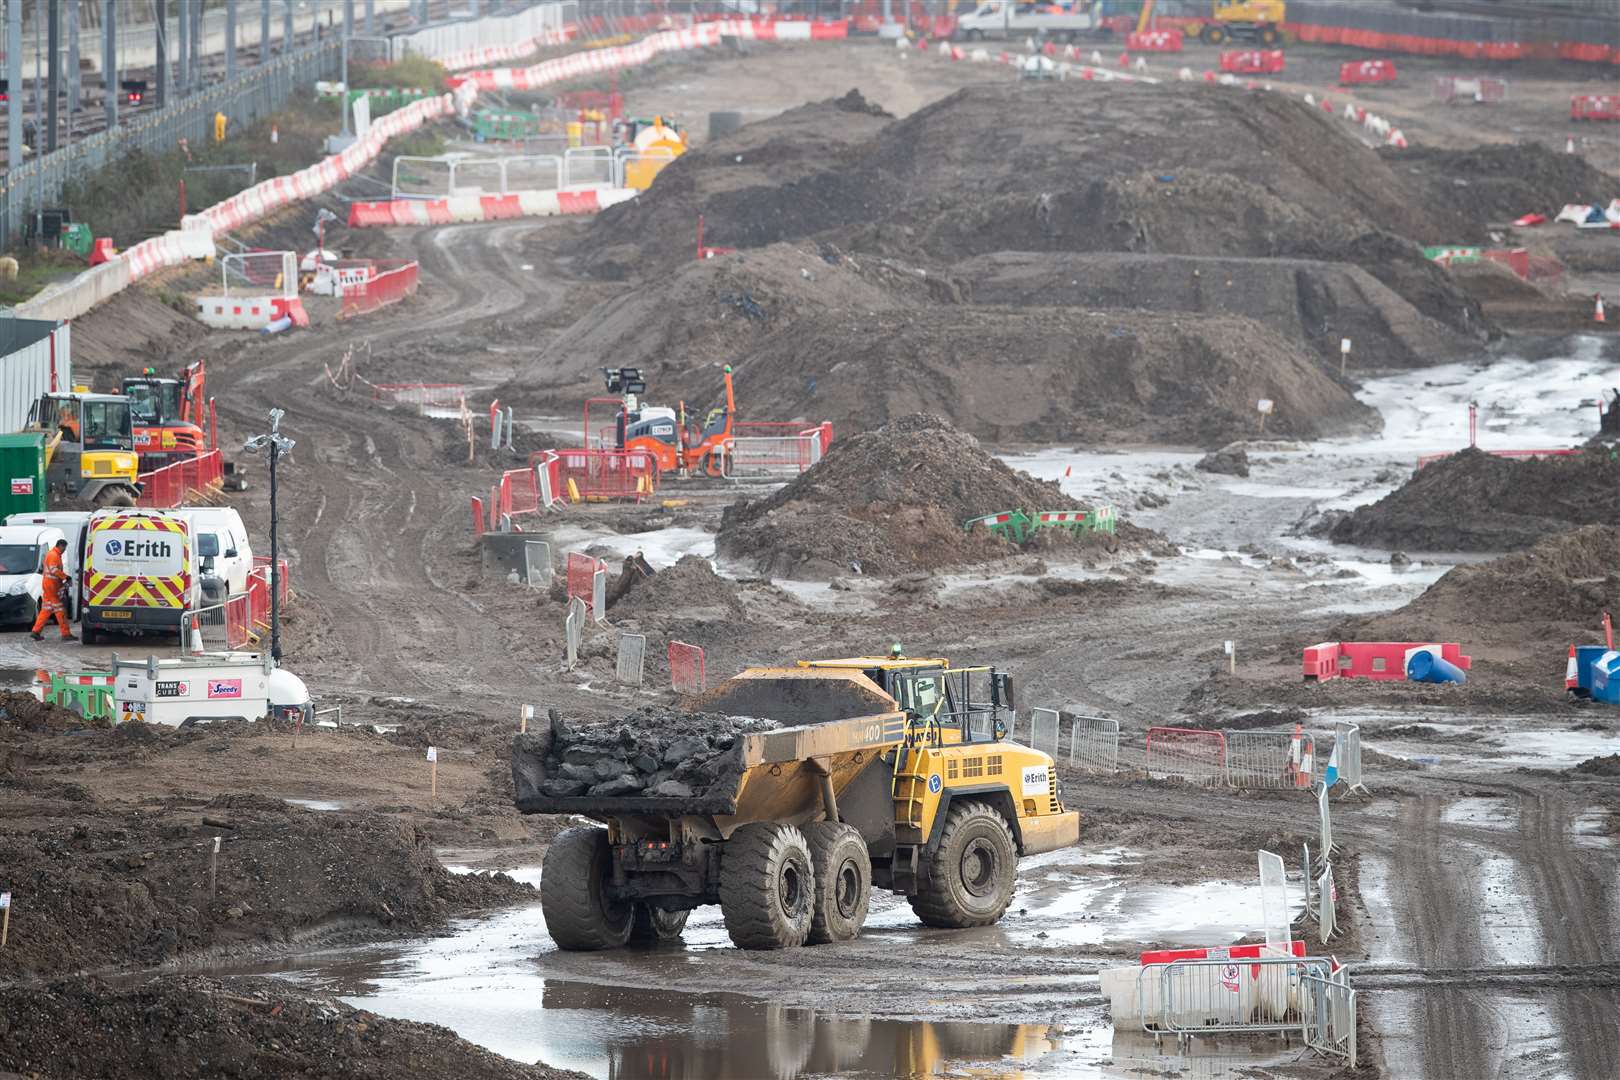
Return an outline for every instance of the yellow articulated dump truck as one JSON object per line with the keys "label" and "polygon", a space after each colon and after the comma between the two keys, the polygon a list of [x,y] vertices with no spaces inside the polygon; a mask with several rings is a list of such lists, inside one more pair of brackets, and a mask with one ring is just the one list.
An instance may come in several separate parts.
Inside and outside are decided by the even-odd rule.
{"label": "yellow articulated dump truck", "polygon": [[952,668],[945,659],[857,658],[800,662],[795,668],[750,668],[688,705],[691,711],[657,715],[649,710],[590,732],[577,731],[552,712],[550,724],[514,740],[513,771],[517,807],[524,813],[581,814],[606,826],[567,829],[551,843],[543,863],[542,908],[549,932],[561,949],[593,950],[679,937],[691,908],[718,903],[731,938],[741,948],[770,949],[853,939],[862,930],[874,886],[905,895],[924,925],[955,928],[989,925],[1001,919],[1014,894],[1018,858],[1078,843],[1079,814],[1064,808],[1051,756],[1006,740],[1004,714],[1014,706],[1011,678],[989,668]]}

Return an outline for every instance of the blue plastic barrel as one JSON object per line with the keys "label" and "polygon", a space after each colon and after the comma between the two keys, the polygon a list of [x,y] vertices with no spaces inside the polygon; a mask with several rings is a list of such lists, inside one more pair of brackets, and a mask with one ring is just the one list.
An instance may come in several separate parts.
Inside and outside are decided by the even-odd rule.
{"label": "blue plastic barrel", "polygon": [[1407,678],[1412,681],[1435,683],[1464,683],[1467,677],[1463,670],[1442,658],[1435,650],[1423,649],[1413,653],[1407,664]]}

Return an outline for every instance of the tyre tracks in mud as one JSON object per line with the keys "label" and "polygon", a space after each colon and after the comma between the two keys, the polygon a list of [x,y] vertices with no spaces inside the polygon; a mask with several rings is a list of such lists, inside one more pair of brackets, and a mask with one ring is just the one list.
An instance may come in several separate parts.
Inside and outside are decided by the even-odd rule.
{"label": "tyre tracks in mud", "polygon": [[298,442],[280,499],[283,547],[299,557],[293,580],[301,602],[318,624],[342,630],[322,635],[321,675],[327,681],[395,694],[485,691],[485,667],[510,666],[495,629],[481,627],[477,605],[431,570],[432,548],[452,541],[451,520],[463,520],[465,492],[447,488],[443,464],[434,458],[437,444],[416,418],[351,405],[331,386],[322,365],[336,366],[347,349],[368,342],[374,355],[446,330],[469,332],[517,312],[543,313],[560,300],[563,285],[517,269],[514,240],[548,225],[544,222],[513,222],[418,231],[404,240],[421,267],[421,286],[414,302],[270,344],[247,363],[224,363],[214,380],[225,417],[246,431],[259,430],[270,407],[286,409],[283,430]]}

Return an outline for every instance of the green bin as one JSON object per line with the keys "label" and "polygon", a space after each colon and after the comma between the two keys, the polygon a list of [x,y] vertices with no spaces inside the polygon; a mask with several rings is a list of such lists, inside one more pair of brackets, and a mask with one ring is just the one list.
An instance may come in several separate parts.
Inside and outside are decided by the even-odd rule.
{"label": "green bin", "polygon": [[0,434],[0,521],[10,514],[43,512],[47,509],[45,471],[44,434],[37,433]]}

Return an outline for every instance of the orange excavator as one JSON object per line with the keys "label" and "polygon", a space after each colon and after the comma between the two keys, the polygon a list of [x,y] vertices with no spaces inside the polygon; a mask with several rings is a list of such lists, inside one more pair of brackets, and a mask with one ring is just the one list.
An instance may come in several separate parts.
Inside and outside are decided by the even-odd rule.
{"label": "orange excavator", "polygon": [[621,406],[615,416],[614,443],[619,450],[645,450],[655,455],[661,471],[722,477],[728,473],[735,405],[731,366],[727,364],[723,369],[725,404],[709,411],[701,425],[690,424],[684,401],[674,408],[641,404],[638,398],[647,388],[640,368],[602,369],[608,391],[617,396]]}
{"label": "orange excavator", "polygon": [[122,394],[129,398],[134,432],[134,443],[142,471],[148,471],[205,453],[210,449],[205,430],[207,418],[204,363],[200,360],[183,368],[178,379],[161,378],[152,367],[145,368],[140,376],[125,377],[122,384]]}

